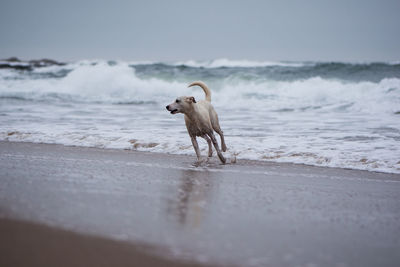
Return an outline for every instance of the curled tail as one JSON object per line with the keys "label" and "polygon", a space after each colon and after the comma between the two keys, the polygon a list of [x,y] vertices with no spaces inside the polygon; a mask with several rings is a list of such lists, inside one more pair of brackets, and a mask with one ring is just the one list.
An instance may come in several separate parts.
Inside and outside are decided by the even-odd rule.
{"label": "curled tail", "polygon": [[192,82],[188,87],[196,86],[197,85],[201,87],[205,93],[205,99],[209,102],[211,102],[211,92],[209,88],[208,88],[206,84],[200,81],[194,81],[196,82]]}

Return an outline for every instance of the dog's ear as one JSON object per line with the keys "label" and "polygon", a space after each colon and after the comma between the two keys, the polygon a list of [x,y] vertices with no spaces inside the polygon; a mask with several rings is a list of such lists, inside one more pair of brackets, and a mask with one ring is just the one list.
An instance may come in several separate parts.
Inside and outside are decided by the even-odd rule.
{"label": "dog's ear", "polygon": [[189,96],[189,100],[193,103],[196,103],[196,101],[194,97],[192,96],[190,98]]}

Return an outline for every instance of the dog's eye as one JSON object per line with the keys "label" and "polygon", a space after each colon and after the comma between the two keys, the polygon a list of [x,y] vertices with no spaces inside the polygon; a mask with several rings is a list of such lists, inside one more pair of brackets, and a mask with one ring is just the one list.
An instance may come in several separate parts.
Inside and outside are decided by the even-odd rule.
{"label": "dog's eye", "polygon": [[181,101],[178,99],[176,99],[176,103],[179,103]]}

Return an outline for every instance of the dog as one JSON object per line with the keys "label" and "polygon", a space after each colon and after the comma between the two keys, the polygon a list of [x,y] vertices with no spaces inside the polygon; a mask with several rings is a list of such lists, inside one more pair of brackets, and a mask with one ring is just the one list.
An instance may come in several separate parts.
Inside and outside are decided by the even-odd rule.
{"label": "dog", "polygon": [[201,162],[201,156],[196,137],[202,137],[208,142],[208,157],[211,157],[213,152],[211,143],[213,144],[217,152],[219,158],[222,163],[225,164],[226,160],[222,154],[217,142],[214,131],[220,135],[222,152],[227,150],[224,138],[223,132],[220,127],[219,123],[218,116],[211,103],[211,92],[205,83],[196,80],[187,87],[200,86],[203,90],[205,94],[205,100],[201,100],[197,102],[193,96],[183,96],[179,97],[172,103],[166,106],[166,109],[172,114],[183,113],[187,130],[196,154],[198,162]]}

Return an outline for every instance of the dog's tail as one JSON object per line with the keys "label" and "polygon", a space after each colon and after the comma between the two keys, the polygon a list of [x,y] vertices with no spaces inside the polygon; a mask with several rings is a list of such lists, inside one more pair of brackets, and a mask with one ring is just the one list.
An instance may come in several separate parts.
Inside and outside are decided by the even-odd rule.
{"label": "dog's tail", "polygon": [[208,102],[211,102],[211,92],[209,88],[208,88],[206,84],[201,81],[194,81],[196,82],[192,82],[188,87],[196,86],[197,85],[201,87],[204,91],[205,93],[205,97]]}

